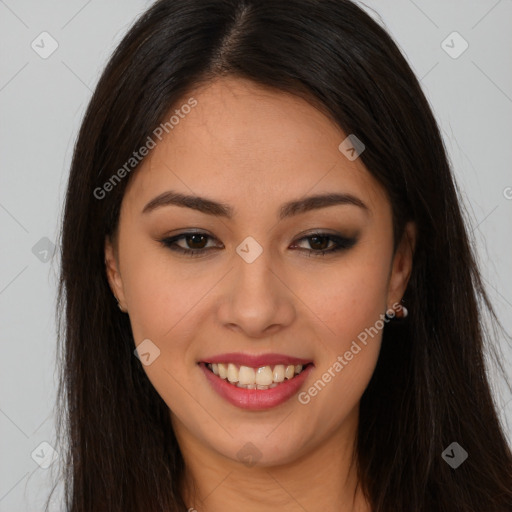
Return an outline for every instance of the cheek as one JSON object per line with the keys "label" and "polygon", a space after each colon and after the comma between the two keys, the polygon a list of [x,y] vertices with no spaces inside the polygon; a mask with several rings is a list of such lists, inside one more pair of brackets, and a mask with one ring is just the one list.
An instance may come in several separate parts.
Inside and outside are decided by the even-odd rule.
{"label": "cheek", "polygon": [[389,274],[388,251],[375,249],[380,246],[374,242],[362,245],[355,251],[330,266],[318,271],[301,282],[299,295],[319,320],[317,333],[321,336],[332,353],[338,354],[347,351],[352,340],[357,339],[358,335],[374,325],[380,319],[387,309],[387,290]]}
{"label": "cheek", "polygon": [[308,306],[320,320],[316,332],[320,357],[316,366],[315,377],[300,401],[326,428],[333,427],[357,405],[373,374],[379,355],[383,329],[386,324],[383,317],[387,307],[386,301],[389,270],[387,251],[376,251],[377,244],[368,244],[365,248],[333,265],[329,273],[318,274],[317,280],[309,280],[302,287],[302,294],[309,297]]}
{"label": "cheek", "polygon": [[135,344],[139,345],[143,340],[150,339],[153,345],[149,345],[158,355],[151,362],[143,367],[154,388],[171,409],[192,414],[195,402],[193,388],[190,382],[190,357],[194,327],[198,325],[193,315],[197,312],[198,301],[211,287],[207,280],[194,279],[191,270],[181,271],[178,265],[171,265],[169,256],[159,248],[144,248],[141,243],[140,248],[131,247],[132,252],[125,251],[123,284],[129,311],[129,316]]}
{"label": "cheek", "polygon": [[298,397],[299,403],[304,406],[304,416],[315,419],[308,421],[315,431],[332,432],[338,428],[356,408],[374,372],[379,356],[383,329],[386,324],[383,319],[382,303],[383,295],[378,293],[370,286],[365,286],[358,293],[355,288],[353,294],[345,295],[339,293],[329,298],[329,308],[324,308],[322,318],[329,328],[323,327],[318,351],[320,355],[315,365],[314,377],[310,381],[309,385]]}
{"label": "cheek", "polygon": [[[129,306],[130,319],[135,340],[146,338],[153,338],[163,340],[183,338],[183,330],[187,324],[187,318],[193,314],[198,302],[212,286],[215,281],[214,276],[210,273],[201,277],[197,276],[193,270],[193,265],[180,265],[172,264],[169,254],[163,249],[153,247],[147,250],[139,250],[135,249],[131,252],[127,251],[123,269],[124,275],[123,279],[125,295]],[[172,335],[178,332],[182,334],[178,337]]]}

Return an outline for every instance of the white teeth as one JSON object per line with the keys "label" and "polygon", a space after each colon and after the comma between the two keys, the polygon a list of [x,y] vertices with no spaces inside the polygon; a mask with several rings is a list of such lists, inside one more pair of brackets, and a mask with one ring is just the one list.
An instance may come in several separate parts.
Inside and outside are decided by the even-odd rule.
{"label": "white teeth", "polygon": [[273,375],[272,370],[269,366],[259,367],[256,373],[256,384],[259,386],[266,386],[270,385],[273,381]]}
{"label": "white teeth", "polygon": [[220,362],[217,366],[219,375],[220,378],[225,379],[227,378],[227,369],[225,365],[221,363]]}
{"label": "white teeth", "polygon": [[239,372],[239,382],[242,384],[253,384],[256,382],[256,378],[254,369],[250,367],[245,366],[241,366]]}
{"label": "white teeth", "polygon": [[285,378],[285,370],[284,365],[276,365],[274,368],[273,377],[273,381],[276,383],[283,382]]}
{"label": "white teeth", "polygon": [[269,366],[265,366],[254,368],[241,365],[240,367],[232,363],[215,363],[207,365],[214,374],[238,387],[249,389],[267,389],[275,387],[286,379],[289,380],[303,371],[303,365],[288,365],[278,364],[273,367]]}
{"label": "white teeth", "polygon": [[229,382],[234,383],[238,382],[239,378],[238,377],[239,372],[237,368],[234,364],[230,363],[228,364],[227,373],[227,377],[229,381]]}
{"label": "white teeth", "polygon": [[240,384],[240,382],[239,382],[235,384],[237,385],[236,386],[240,388],[249,389],[256,389],[256,385],[255,384],[251,384],[243,385],[245,384]]}

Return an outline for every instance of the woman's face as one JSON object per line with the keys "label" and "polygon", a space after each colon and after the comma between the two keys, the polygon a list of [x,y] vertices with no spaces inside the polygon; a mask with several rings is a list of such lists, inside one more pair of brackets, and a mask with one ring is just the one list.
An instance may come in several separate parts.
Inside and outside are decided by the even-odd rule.
{"label": "woman's face", "polygon": [[[204,451],[238,461],[270,465],[286,463],[303,456],[333,438],[348,438],[355,433],[359,401],[374,371],[380,347],[384,313],[403,296],[410,272],[411,252],[404,242],[393,259],[392,209],[383,189],[351,152],[338,149],[347,135],[317,110],[299,98],[264,88],[244,80],[225,77],[191,94],[198,104],[180,110],[179,121],[148,155],[131,180],[122,203],[118,236],[113,246],[107,240],[106,251],[110,284],[120,303],[128,312],[136,345],[141,344],[141,359],[148,377],[171,411],[171,417],[180,445],[199,446]],[[197,197],[179,205],[170,199],[179,195]],[[310,198],[336,194],[341,196],[315,200]],[[195,251],[192,257],[179,249]]]}

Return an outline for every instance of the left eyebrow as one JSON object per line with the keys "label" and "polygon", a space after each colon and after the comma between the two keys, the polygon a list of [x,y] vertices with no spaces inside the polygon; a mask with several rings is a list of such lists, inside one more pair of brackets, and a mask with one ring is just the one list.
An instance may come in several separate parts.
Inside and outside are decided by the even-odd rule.
{"label": "left eyebrow", "polygon": [[[146,204],[142,211],[143,214],[151,212],[157,208],[171,205],[193,209],[209,215],[231,219],[235,210],[229,205],[206,198],[197,196],[186,195],[173,191],[167,191],[156,197]],[[280,209],[279,216],[279,220],[283,220],[290,217],[313,210],[338,205],[352,205],[360,208],[367,214],[371,213],[369,207],[360,199],[352,194],[344,193],[331,193],[311,196],[301,199],[288,202],[283,204]]]}
{"label": "left eyebrow", "polygon": [[344,193],[332,193],[330,194],[325,194],[310,196],[303,199],[287,202],[281,208],[279,218],[280,220],[312,210],[339,205],[352,205],[361,208],[366,214],[370,214],[370,210],[366,204],[360,199],[352,194]]}

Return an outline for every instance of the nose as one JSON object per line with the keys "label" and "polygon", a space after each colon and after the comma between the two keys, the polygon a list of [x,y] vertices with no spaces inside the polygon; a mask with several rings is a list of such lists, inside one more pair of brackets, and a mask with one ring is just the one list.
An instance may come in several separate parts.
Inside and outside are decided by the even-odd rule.
{"label": "nose", "polygon": [[220,304],[217,310],[219,319],[223,326],[251,338],[264,338],[277,333],[293,323],[296,314],[293,291],[287,286],[286,278],[272,262],[268,251],[264,251],[257,259],[249,263],[237,255],[234,259],[235,268],[230,272],[228,278],[225,282]]}

